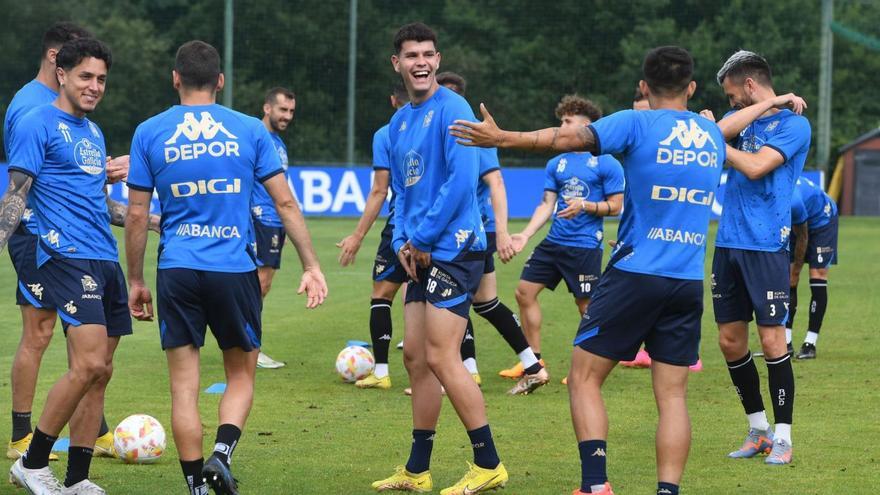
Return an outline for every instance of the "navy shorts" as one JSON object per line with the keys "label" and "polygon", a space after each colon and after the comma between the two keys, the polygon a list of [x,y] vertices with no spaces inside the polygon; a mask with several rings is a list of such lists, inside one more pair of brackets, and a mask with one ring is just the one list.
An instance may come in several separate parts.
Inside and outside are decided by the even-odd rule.
{"label": "navy shorts", "polygon": [[487,244],[487,248],[483,270],[484,275],[495,272],[496,268],[495,266],[494,255],[497,250],[496,237],[496,232],[486,232]]}
{"label": "navy shorts", "polygon": [[407,280],[407,275],[397,256],[392,247],[392,242],[394,226],[388,222],[381,233],[381,239],[374,262],[373,273],[373,282],[386,281],[398,284],[401,284]]}
{"label": "navy shorts", "polygon": [[255,249],[258,266],[276,269],[280,269],[281,263],[281,255],[285,240],[285,229],[282,227],[271,227],[263,224],[256,219],[253,219],[253,223],[255,239]]}
{"label": "navy shorts", "polygon": [[[829,224],[809,231],[807,245],[804,262],[808,264],[810,268],[816,269],[827,268],[831,265],[836,265],[838,261],[838,254],[837,250],[838,238],[838,216],[834,216],[831,220]],[[796,236],[792,234],[790,243],[791,255],[791,261],[794,261],[794,249],[796,241]]]}
{"label": "navy shorts", "polygon": [[37,236],[33,234],[16,232],[8,239],[8,249],[10,258],[17,276],[16,299],[16,305],[31,305],[37,308],[54,310],[54,306],[44,292],[46,285],[37,266],[36,258]]}
{"label": "navy shorts", "polygon": [[569,291],[578,299],[590,298],[599,280],[601,274],[602,248],[580,248],[560,245],[544,239],[534,250],[525,263],[520,279],[530,282],[541,284],[554,291],[560,281],[564,279]]}
{"label": "navy shorts", "polygon": [[113,337],[132,334],[132,325],[128,305],[128,291],[123,272],[118,262],[113,261],[64,258],[51,258],[38,270],[46,285],[44,296],[48,295],[62,322],[62,327],[66,333],[71,326],[75,327],[86,324],[105,325],[108,336]]}
{"label": "navy shorts", "polygon": [[642,343],[653,360],[676,366],[689,366],[697,363],[701,333],[701,320],[703,309],[703,281],[680,279],[622,271],[612,266],[603,275],[598,289],[581,321],[574,344],[591,353],[617,361],[633,361]]}
{"label": "navy shorts", "polygon": [[405,302],[427,302],[438,308],[447,309],[464,318],[468,318],[472,299],[478,288],[483,275],[484,257],[484,251],[467,253],[459,259],[449,262],[433,260],[429,268],[419,268],[417,274],[420,282],[410,281],[407,288]]}
{"label": "navy shorts", "polygon": [[738,321],[752,321],[753,313],[758,326],[774,326],[783,325],[787,319],[789,307],[789,253],[785,250],[770,252],[716,247],[712,268],[712,295],[716,322],[723,323]]}
{"label": "navy shorts", "polygon": [[206,326],[210,328],[222,350],[238,347],[247,352],[261,348],[261,322],[262,300],[259,279],[256,271],[241,273],[230,273],[178,268],[157,270],[157,300],[162,350],[190,345],[200,348],[205,344]]}

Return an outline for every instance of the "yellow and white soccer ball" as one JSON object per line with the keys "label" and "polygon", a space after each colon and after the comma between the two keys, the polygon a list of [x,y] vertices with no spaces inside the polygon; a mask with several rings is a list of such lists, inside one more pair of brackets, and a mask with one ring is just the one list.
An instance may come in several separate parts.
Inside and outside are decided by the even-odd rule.
{"label": "yellow and white soccer ball", "polygon": [[134,414],[124,419],[116,428],[114,432],[114,447],[118,457],[127,463],[151,463],[157,461],[162,455],[166,448],[166,434],[164,428],[154,417],[144,414]]}
{"label": "yellow and white soccer ball", "polygon": [[374,365],[374,358],[371,352],[364,347],[356,346],[350,346],[343,349],[338,355],[336,361],[336,369],[342,379],[347,382],[352,382],[366,377],[373,371]]}

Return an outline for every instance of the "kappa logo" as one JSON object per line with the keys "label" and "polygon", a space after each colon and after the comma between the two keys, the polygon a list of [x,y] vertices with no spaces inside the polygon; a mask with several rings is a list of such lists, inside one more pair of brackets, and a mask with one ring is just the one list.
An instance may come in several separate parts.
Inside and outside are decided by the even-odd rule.
{"label": "kappa logo", "polygon": [[[237,137],[226,129],[221,122],[217,122],[209,112],[205,111],[200,113],[200,119],[196,119],[194,112],[185,112],[183,122],[177,124],[175,133],[163,143],[167,146],[164,151],[166,163],[171,163],[181,160],[190,160],[197,159],[206,154],[216,158],[226,156],[240,156],[239,145],[236,141]],[[176,145],[180,137],[185,138],[192,143]],[[215,139],[221,134],[225,136],[226,140]],[[211,142],[192,142],[202,140]]]}
{"label": "kappa logo", "polygon": [[29,208],[26,208],[22,214],[22,218],[25,222],[30,221],[33,215],[33,210]]}
{"label": "kappa logo", "polygon": [[262,216],[263,210],[261,206],[254,206],[252,209],[252,214],[258,218]]}
{"label": "kappa logo", "polygon": [[460,248],[469,238],[472,232],[471,230],[459,229],[455,236],[456,240],[457,248]]}
{"label": "kappa logo", "polygon": [[557,165],[556,172],[558,174],[563,173],[567,165],[567,159],[565,158],[561,158]]}
{"label": "kappa logo", "polygon": [[430,110],[426,115],[424,118],[423,123],[423,128],[426,128],[430,125],[434,115],[434,110]]}
{"label": "kappa logo", "polygon": [[405,121],[404,120],[399,128],[399,132],[403,132],[404,131],[407,129],[407,122]]}
{"label": "kappa logo", "polygon": [[598,165],[598,157],[594,156],[590,157],[587,163],[588,167],[592,168],[596,168]]}
{"label": "kappa logo", "polygon": [[787,240],[791,232],[790,228],[786,226],[783,226],[780,230],[780,238],[783,243]]}
{"label": "kappa logo", "polygon": [[27,284],[27,286],[31,292],[37,299],[42,300],[43,291],[43,287],[40,283],[36,283],[34,284]]}
{"label": "kappa logo", "polygon": [[591,456],[597,456],[606,457],[606,453],[605,450],[600,447],[598,447],[595,452],[592,453]]}
{"label": "kappa logo", "polygon": [[45,241],[56,248],[60,246],[60,234],[53,229],[46,234],[40,236],[45,240]]}
{"label": "kappa logo", "polygon": [[98,288],[98,284],[96,282],[92,277],[88,275],[84,275],[81,280],[81,283],[84,291],[89,292],[93,292]]}
{"label": "kappa logo", "polygon": [[672,144],[673,140],[677,140],[680,145],[684,148],[689,148],[694,147],[699,148],[703,148],[708,141],[715,150],[719,149],[709,133],[700,128],[695,119],[689,119],[688,122],[681,120],[677,120],[675,126],[668,137],[658,144],[668,146]]}
{"label": "kappa logo", "polygon": [[391,340],[391,336],[388,334],[384,334],[377,340],[384,340],[389,341]]}
{"label": "kappa logo", "polygon": [[62,135],[66,143],[72,143],[72,139],[69,126],[62,122],[59,122],[57,128],[57,129]]}
{"label": "kappa logo", "polygon": [[70,301],[66,303],[64,307],[67,312],[72,315],[77,313],[78,309],[77,308],[74,304],[73,301]]}
{"label": "kappa logo", "polygon": [[175,133],[164,144],[169,145],[176,144],[178,138],[182,135],[190,141],[194,141],[201,138],[208,140],[214,139],[218,133],[223,133],[228,139],[237,139],[237,137],[224,128],[222,122],[216,122],[208,111],[201,112],[200,120],[196,120],[194,112],[186,112],[182,123],[178,124]]}
{"label": "kappa logo", "polygon": [[386,266],[387,265],[377,264],[375,268],[375,273],[378,275],[382,273],[385,270]]}
{"label": "kappa logo", "polygon": [[450,296],[452,294],[452,290],[451,288],[447,288],[442,291],[441,290],[440,296],[445,298]]}
{"label": "kappa logo", "polygon": [[[668,137],[658,143],[656,160],[658,164],[682,165],[686,166],[695,163],[702,167],[716,168],[720,166],[718,158],[718,147],[711,135],[700,127],[694,118],[687,121],[677,120]],[[705,149],[708,142],[711,146],[711,150]]]}
{"label": "kappa logo", "polygon": [[657,495],[666,494],[672,494],[672,491],[666,488],[661,488],[657,490]]}

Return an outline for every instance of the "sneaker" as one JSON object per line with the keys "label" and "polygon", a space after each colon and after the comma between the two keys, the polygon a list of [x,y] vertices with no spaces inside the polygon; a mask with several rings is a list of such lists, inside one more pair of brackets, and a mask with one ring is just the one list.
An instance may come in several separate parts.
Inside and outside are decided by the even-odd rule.
{"label": "sneaker", "polygon": [[545,368],[543,368],[536,373],[531,375],[527,374],[522,377],[513,388],[508,391],[508,395],[526,395],[545,385],[549,382],[549,374]]}
{"label": "sneaker", "polygon": [[[23,456],[27,450],[34,434],[28,433],[26,436],[16,441],[9,441],[6,455],[8,459],[15,460]],[[50,461],[56,461],[60,459],[56,454],[50,453],[49,458]]]}
{"label": "sneaker", "polygon": [[369,388],[376,388],[386,390],[391,388],[390,374],[380,378],[371,372],[368,376],[355,382],[356,387],[364,389]]}
{"label": "sneaker", "polygon": [[773,443],[772,449],[765,461],[766,464],[777,465],[782,465],[791,463],[792,459],[792,445],[785,440],[780,438],[775,440]]}
{"label": "sneaker", "polygon": [[769,453],[773,447],[773,432],[771,428],[764,430],[758,430],[751,427],[743,444],[739,449],[728,454],[729,458],[750,458],[761,453]]}
{"label": "sneaker", "polygon": [[400,350],[402,350],[404,346],[404,341],[402,340],[397,344],[396,348]]}
{"label": "sneaker", "polygon": [[479,493],[504,487],[509,478],[508,473],[501,462],[493,469],[487,469],[468,463],[469,470],[456,484],[451,487],[441,490],[440,495],[470,495]]}
{"label": "sneaker", "polygon": [[216,455],[212,455],[204,464],[201,474],[205,483],[218,495],[238,495],[237,482],[232,475],[229,467],[220,460]]}
{"label": "sneaker", "polygon": [[816,359],[816,345],[806,342],[804,342],[801,347],[799,352],[797,355],[797,360]]}
{"label": "sneaker", "polygon": [[584,492],[579,489],[575,489],[572,493],[572,495],[614,495],[610,483],[606,482],[602,490],[598,492]]}
{"label": "sneaker", "polygon": [[14,485],[23,488],[29,493],[33,495],[61,495],[63,487],[54,475],[48,466],[40,469],[28,469],[24,467],[20,458],[15,461],[10,470],[9,481]]}
{"label": "sneaker", "polygon": [[100,457],[117,458],[114,446],[114,434],[111,430],[97,438],[93,452],[93,457]]}
{"label": "sneaker", "polygon": [[61,492],[62,495],[106,495],[106,491],[94,483],[87,479],[79,482],[69,487],[64,487]]}
{"label": "sneaker", "polygon": [[[524,368],[522,362],[519,362],[511,368],[499,371],[499,376],[506,378],[517,380],[521,378],[524,374]],[[540,359],[539,361],[542,366],[546,367],[544,360]]]}
{"label": "sneaker", "polygon": [[393,475],[387,478],[372,483],[372,488],[379,492],[387,490],[395,490],[417,492],[423,493],[431,491],[433,486],[431,475],[429,469],[421,473],[411,473],[406,470],[404,466],[397,466]]}
{"label": "sneaker", "polygon": [[279,361],[273,359],[261,351],[258,355],[257,368],[266,369],[276,369],[284,367],[286,363]]}
{"label": "sneaker", "polygon": [[699,357],[698,360],[694,365],[689,366],[689,370],[692,372],[699,372],[703,370],[703,365],[702,361]]}

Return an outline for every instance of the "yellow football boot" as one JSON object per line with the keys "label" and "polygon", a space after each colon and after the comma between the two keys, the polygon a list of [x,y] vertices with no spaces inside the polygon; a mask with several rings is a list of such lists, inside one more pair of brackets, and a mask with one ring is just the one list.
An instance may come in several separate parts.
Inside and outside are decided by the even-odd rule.
{"label": "yellow football boot", "polygon": [[407,491],[423,493],[431,491],[433,486],[432,478],[429,471],[414,474],[407,471],[404,466],[397,466],[393,475],[385,479],[373,482],[371,486],[378,492],[389,490]]}
{"label": "yellow football boot", "polygon": [[471,495],[488,491],[504,487],[509,478],[508,474],[502,463],[499,463],[497,467],[493,469],[485,469],[475,465],[468,463],[469,467],[468,471],[460,481],[451,487],[442,490],[440,495]]}
{"label": "yellow football boot", "polygon": [[371,372],[368,376],[355,382],[356,387],[364,389],[369,388],[376,388],[386,390],[391,388],[390,374],[380,378]]}
{"label": "yellow football boot", "polygon": [[[15,460],[24,455],[27,450],[32,439],[33,434],[29,432],[26,436],[14,442],[10,440],[8,444],[7,454],[6,455],[8,459]],[[49,458],[50,461],[56,461],[60,459],[56,454],[50,453]]]}
{"label": "yellow football boot", "polygon": [[114,446],[114,435],[112,431],[109,431],[103,435],[97,438],[96,441],[93,453],[93,457],[100,457],[117,458]]}

